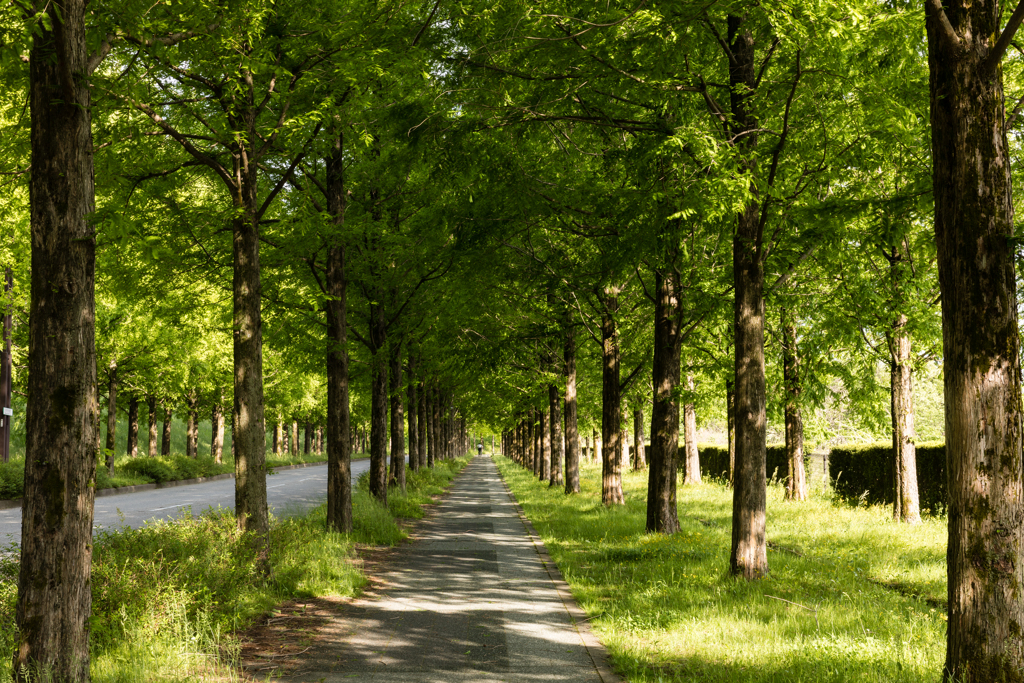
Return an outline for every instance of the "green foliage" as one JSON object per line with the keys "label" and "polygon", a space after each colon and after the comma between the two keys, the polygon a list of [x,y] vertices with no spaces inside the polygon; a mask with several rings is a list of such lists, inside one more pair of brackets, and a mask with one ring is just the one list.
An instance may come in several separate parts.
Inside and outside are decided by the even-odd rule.
{"label": "green foliage", "polygon": [[624,473],[625,505],[606,509],[600,502],[600,464],[583,463],[581,495],[567,497],[535,479],[509,460],[496,458],[506,481],[531,520],[602,642],[609,648],[616,670],[632,683],[711,681],[730,683],[886,681],[900,683],[934,683],[945,653],[945,521],[929,518],[911,535],[885,509],[838,506],[821,494],[799,504],[785,503],[782,485],[768,487],[770,577],[757,582],[737,581],[726,570],[731,531],[732,491],[719,482],[683,487],[677,493],[681,532],[671,535],[644,533],[646,474]]}
{"label": "green foliage", "polygon": [[[829,457],[829,474],[835,494],[849,501],[861,501],[871,504],[892,504],[894,500],[894,484],[893,465],[895,457],[891,441],[873,444],[845,446],[834,448]],[[918,442],[916,448],[917,479],[921,512],[930,511],[934,514],[944,514],[947,504],[946,461],[945,444],[941,442]]]}

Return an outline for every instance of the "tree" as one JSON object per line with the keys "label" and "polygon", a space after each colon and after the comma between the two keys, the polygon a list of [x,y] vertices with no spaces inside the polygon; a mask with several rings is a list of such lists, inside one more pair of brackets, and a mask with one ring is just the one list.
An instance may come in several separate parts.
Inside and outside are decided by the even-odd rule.
{"label": "tree", "polygon": [[1000,30],[1002,3],[972,2],[927,0],[926,9],[931,96],[934,215],[942,305],[947,462],[949,487],[948,598],[947,650],[944,681],[1019,681],[1024,663],[1024,543],[1021,412],[1021,375],[1014,257],[1014,228],[1000,61],[1024,18],[1024,4],[1018,5],[1004,30]]}

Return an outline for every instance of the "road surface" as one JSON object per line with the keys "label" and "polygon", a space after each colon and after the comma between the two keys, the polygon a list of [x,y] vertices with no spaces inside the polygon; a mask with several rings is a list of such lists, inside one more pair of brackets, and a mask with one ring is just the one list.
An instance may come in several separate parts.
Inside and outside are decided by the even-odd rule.
{"label": "road surface", "polygon": [[[211,507],[234,508],[234,478],[227,478],[215,481],[95,498],[94,529],[113,528],[123,525],[138,527],[151,520],[172,518],[185,508],[191,507],[193,513],[199,513]],[[326,499],[327,466],[323,464],[302,468],[284,470],[267,478],[268,500],[272,513],[278,516],[294,515],[315,507]],[[19,507],[0,511],[0,546],[20,542],[21,511]],[[369,468],[369,459],[352,460],[351,470],[354,481]]]}

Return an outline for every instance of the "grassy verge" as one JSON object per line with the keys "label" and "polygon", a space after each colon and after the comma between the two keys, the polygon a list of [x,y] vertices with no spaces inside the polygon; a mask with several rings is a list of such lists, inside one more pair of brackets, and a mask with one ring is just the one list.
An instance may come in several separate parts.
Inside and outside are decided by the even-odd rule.
{"label": "grassy verge", "polygon": [[769,578],[749,584],[729,576],[732,491],[718,482],[679,487],[678,504],[681,532],[671,536],[645,534],[646,473],[628,473],[623,477],[627,505],[607,510],[600,504],[600,465],[586,463],[582,469],[583,493],[570,498],[540,482],[509,460],[496,458],[503,475],[541,536],[602,641],[608,646],[618,670],[631,682],[695,681],[708,682],[824,682],[867,681],[930,682],[939,681],[945,650],[945,519],[932,518],[916,529],[892,523],[890,510],[834,504],[827,492],[817,491],[807,503],[784,503],[781,485],[768,487]]}
{"label": "grassy verge", "polygon": [[[360,488],[353,493],[353,534],[326,532],[326,504],[305,515],[271,520],[271,578],[260,577],[251,536],[238,532],[232,511],[220,509],[151,524],[139,529],[124,528],[95,534],[93,564],[93,615],[90,619],[93,681],[108,683],[234,680],[233,665],[238,650],[229,633],[246,626],[282,602],[293,599],[356,594],[365,581],[351,562],[356,544],[393,545],[407,537],[397,522],[398,516],[420,517],[432,494],[441,493],[469,459],[442,462],[430,472],[409,475],[407,494],[389,493],[389,507],[384,507]],[[16,640],[14,616],[18,573],[17,548],[0,555],[0,652],[13,652]],[[10,681],[10,657],[0,658],[0,681]]]}

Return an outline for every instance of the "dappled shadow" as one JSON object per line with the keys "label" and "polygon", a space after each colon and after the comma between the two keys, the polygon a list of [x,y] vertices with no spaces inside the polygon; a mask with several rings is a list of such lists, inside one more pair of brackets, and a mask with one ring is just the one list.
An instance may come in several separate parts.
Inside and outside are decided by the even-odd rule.
{"label": "dappled shadow", "polygon": [[600,682],[599,676],[591,658],[490,460],[475,459],[456,483],[440,510],[417,529],[415,542],[396,551],[377,578],[375,594],[349,604],[320,631],[320,637],[287,680],[292,681],[547,681]]}

